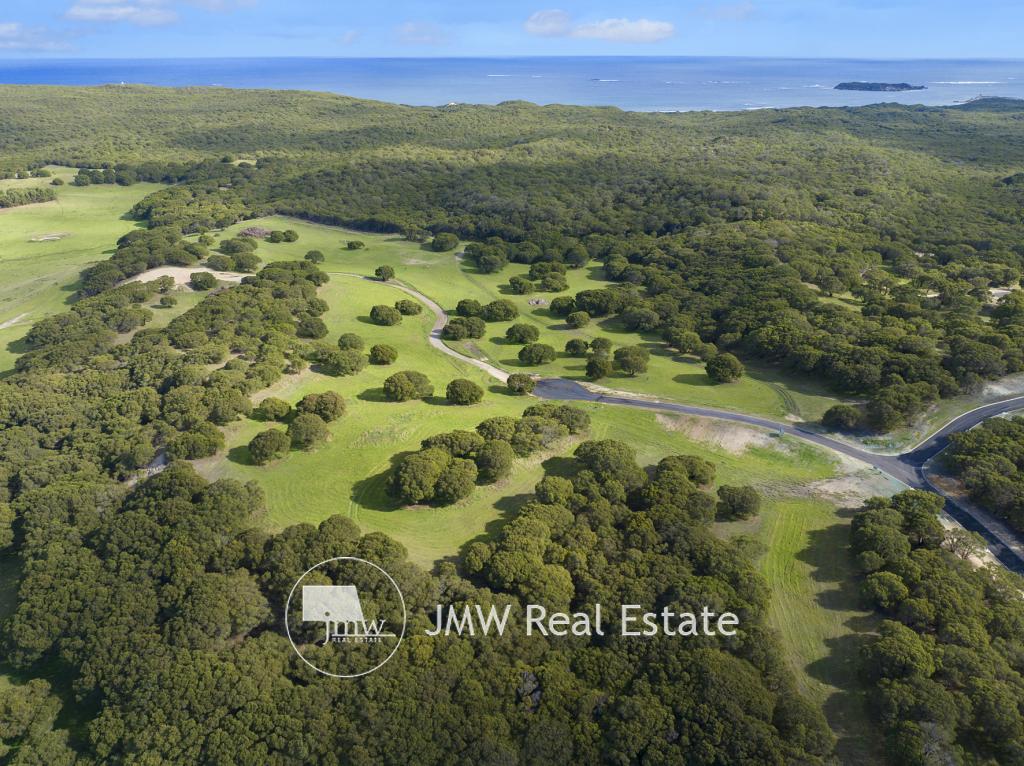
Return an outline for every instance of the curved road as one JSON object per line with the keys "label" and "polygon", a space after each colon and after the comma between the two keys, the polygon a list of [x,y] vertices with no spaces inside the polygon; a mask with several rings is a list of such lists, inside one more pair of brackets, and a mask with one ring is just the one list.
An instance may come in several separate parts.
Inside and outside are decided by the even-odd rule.
{"label": "curved road", "polygon": [[[958,503],[928,480],[925,465],[949,445],[949,435],[971,429],[989,418],[1024,408],[1024,396],[1017,396],[982,406],[958,416],[911,450],[898,455],[883,455],[867,451],[829,437],[804,426],[729,411],[642,398],[620,391],[599,392],[566,378],[540,378],[533,394],[542,399],[565,401],[586,401],[733,421],[786,434],[848,456],[867,464],[912,488],[931,491],[944,497],[946,512],[962,526],[983,536],[993,554],[1008,569],[1024,574],[1024,543],[1015,532],[977,507]],[[429,338],[430,344],[441,352],[480,369],[502,382],[507,380],[509,373],[493,365],[458,352],[444,343],[441,334],[449,316],[436,302],[408,285],[392,281],[384,284],[407,293],[427,305],[436,317]],[[340,275],[378,282],[375,278],[347,272],[331,272]]]}

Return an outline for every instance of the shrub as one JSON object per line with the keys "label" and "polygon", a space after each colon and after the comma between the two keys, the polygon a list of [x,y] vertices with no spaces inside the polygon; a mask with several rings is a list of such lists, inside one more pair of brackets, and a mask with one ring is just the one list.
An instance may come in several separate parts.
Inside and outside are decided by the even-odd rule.
{"label": "shrub", "polygon": [[352,240],[346,242],[346,249],[352,251],[359,250],[365,248],[365,243],[361,241],[357,240]]}
{"label": "shrub", "polygon": [[744,367],[738,358],[728,353],[721,353],[710,358],[705,365],[708,377],[715,383],[723,383],[734,382],[740,379],[744,372]]}
{"label": "shrub", "polygon": [[169,459],[174,460],[194,460],[212,456],[224,446],[224,437],[220,429],[208,422],[200,422],[187,432],[174,435],[167,443],[166,452]]}
{"label": "shrub", "polygon": [[566,317],[575,311],[575,302],[574,298],[566,296],[562,296],[553,299],[549,306],[549,311],[553,316],[560,317]]}
{"label": "shrub", "polygon": [[358,335],[354,333],[344,333],[339,337],[337,345],[342,350],[362,351],[364,347],[364,340]]}
{"label": "shrub", "polygon": [[455,457],[471,457],[484,443],[484,438],[474,431],[456,430],[428,437],[421,442],[422,449],[435,448],[443,449]]}
{"label": "shrub", "polygon": [[296,411],[300,413],[307,413],[317,415],[326,423],[333,422],[345,414],[346,410],[346,403],[340,395],[332,391],[320,393],[311,393],[302,398],[296,406]]}
{"label": "shrub", "polygon": [[396,361],[398,357],[398,352],[394,347],[384,344],[378,344],[371,347],[369,355],[369,360],[371,364],[380,365],[389,365]]}
{"label": "shrub", "polygon": [[614,354],[614,365],[620,370],[632,376],[642,373],[647,372],[650,355],[646,348],[639,346],[626,346],[616,350]]}
{"label": "shrub", "polygon": [[512,276],[509,282],[509,285],[513,292],[520,295],[527,295],[535,291],[535,286],[533,282],[521,276]]}
{"label": "shrub", "polygon": [[384,326],[391,326],[399,324],[402,318],[402,314],[396,309],[390,306],[382,305],[374,305],[370,312],[370,319],[376,324]]}
{"label": "shrub", "polygon": [[210,268],[217,271],[232,271],[235,267],[235,263],[233,258],[227,255],[219,254],[214,253],[207,258],[206,265]]}
{"label": "shrub", "polygon": [[443,505],[451,504],[470,495],[475,486],[478,476],[478,470],[476,465],[472,460],[453,458],[447,467],[443,470],[434,487],[434,502]]}
{"label": "shrub", "polygon": [[217,286],[217,280],[210,272],[195,272],[190,275],[190,283],[193,289],[199,291],[203,291],[211,289]]}
{"label": "shrub", "polygon": [[361,352],[353,350],[340,350],[327,349],[317,355],[317,360],[322,371],[326,374],[334,376],[348,376],[356,374],[366,366],[367,359]]}
{"label": "shrub", "polygon": [[261,259],[253,253],[239,253],[234,258],[234,271],[249,273],[255,272],[261,261]]}
{"label": "shrub", "polygon": [[408,455],[397,465],[391,480],[391,492],[407,504],[418,503],[433,499],[436,485],[442,473],[451,461],[453,457],[444,450],[437,448],[428,448]]}
{"label": "shrub", "polygon": [[307,316],[300,320],[296,329],[296,334],[300,337],[304,338],[317,339],[327,336],[327,328],[323,320],[318,317]]}
{"label": "shrub", "polygon": [[266,397],[255,409],[254,414],[260,419],[266,421],[283,421],[288,417],[291,412],[291,407],[287,402],[275,397]]}
{"label": "shrub", "polygon": [[446,399],[451,403],[457,405],[469,405],[478,403],[482,400],[484,393],[482,388],[468,379],[455,379],[449,383],[446,389]]}
{"label": "shrub", "polygon": [[512,325],[507,328],[505,335],[506,340],[510,343],[519,344],[526,344],[536,342],[539,338],[539,330],[533,325],[519,323]]}
{"label": "shrub", "polygon": [[515,422],[514,432],[510,440],[510,444],[517,455],[525,457],[538,450],[551,446],[568,435],[568,428],[556,420],[550,418],[533,416],[526,416]]}
{"label": "shrub", "polygon": [[395,270],[390,265],[381,265],[376,268],[374,272],[375,277],[381,281],[385,282],[395,278]]}
{"label": "shrub", "polygon": [[476,428],[477,432],[486,440],[495,440],[510,441],[513,437],[515,433],[517,422],[515,418],[504,416],[498,416],[482,421]]}
{"label": "shrub", "polygon": [[607,356],[611,354],[612,347],[612,343],[608,338],[599,337],[591,341],[590,346],[590,351],[594,354]]}
{"label": "shrub", "polygon": [[252,461],[257,465],[264,465],[274,460],[284,457],[291,448],[291,440],[285,432],[274,429],[270,429],[257,434],[249,443],[248,448]]}
{"label": "shrub", "polygon": [[165,295],[160,298],[159,305],[165,308],[170,308],[176,306],[178,302],[176,297],[169,295]]}
{"label": "shrub", "polygon": [[401,314],[406,316],[419,315],[422,311],[422,306],[418,302],[407,299],[401,299],[395,303],[395,309]]}
{"label": "shrub", "polygon": [[442,252],[449,251],[458,246],[459,242],[457,235],[445,232],[435,235],[430,247],[436,252]]}
{"label": "shrub", "polygon": [[291,422],[288,427],[287,433],[291,440],[292,446],[297,449],[310,450],[327,439],[329,434],[326,424],[318,415],[310,413],[303,413],[296,416]]}
{"label": "shrub", "polygon": [[518,358],[521,364],[528,365],[539,365],[549,363],[555,360],[556,354],[554,348],[549,345],[540,343],[532,343],[523,347],[518,354]]}
{"label": "shrub", "polygon": [[466,338],[481,338],[486,332],[486,325],[483,320],[478,317],[453,317],[444,328],[442,332],[442,338],[449,340],[462,340]]}
{"label": "shrub", "polygon": [[579,329],[589,324],[591,317],[586,311],[576,311],[569,314],[566,318],[566,322],[569,327],[575,329]]}
{"label": "shrub", "polygon": [[510,321],[514,319],[518,316],[518,310],[514,303],[506,299],[498,299],[483,306],[481,310],[481,316],[485,321],[490,322]]}
{"label": "shrub", "polygon": [[569,340],[565,346],[565,352],[571,356],[576,357],[585,357],[590,346],[588,342],[582,339],[575,338]]}
{"label": "shrub", "polygon": [[578,408],[568,405],[546,402],[533,405],[524,410],[523,417],[543,417],[555,420],[566,426],[571,434],[578,434],[586,432],[590,427],[590,417],[586,412]]}
{"label": "shrub", "polygon": [[386,379],[383,384],[385,396],[392,401],[401,402],[413,399],[421,399],[431,396],[434,390],[433,386],[425,375],[416,371],[403,371],[394,374]]}
{"label": "shrub", "polygon": [[324,254],[318,250],[309,250],[304,257],[304,260],[316,264],[322,263],[326,260]]}
{"label": "shrub", "polygon": [[517,395],[526,395],[532,393],[535,388],[536,384],[532,377],[526,374],[516,373],[509,376],[506,383],[510,392]]}
{"label": "shrub", "polygon": [[513,449],[507,441],[497,440],[491,440],[485,442],[476,452],[474,459],[478,470],[478,481],[482,484],[490,484],[498,481],[508,476],[511,470],[515,456]]}
{"label": "shrub", "polygon": [[456,309],[456,313],[462,317],[479,317],[482,313],[483,309],[479,301],[472,299],[463,299],[458,302]]}
{"label": "shrub", "polygon": [[609,376],[613,371],[613,366],[612,362],[607,356],[592,354],[587,361],[585,373],[586,377],[591,380],[598,380]]}
{"label": "shrub", "polygon": [[761,500],[760,496],[754,488],[748,486],[740,487],[722,485],[718,490],[719,501],[716,507],[716,514],[718,518],[726,520],[748,519],[754,517],[759,512]]}
{"label": "shrub", "polygon": [[863,426],[863,416],[860,410],[854,406],[843,404],[837,404],[827,410],[821,418],[822,425],[831,430],[838,431],[855,431]]}

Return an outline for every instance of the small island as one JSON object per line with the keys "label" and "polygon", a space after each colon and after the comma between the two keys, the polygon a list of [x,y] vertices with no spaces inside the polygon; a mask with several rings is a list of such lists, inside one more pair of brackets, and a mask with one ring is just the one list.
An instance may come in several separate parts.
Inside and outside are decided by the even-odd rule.
{"label": "small island", "polygon": [[872,91],[875,92],[896,92],[920,90],[926,89],[926,86],[917,86],[906,83],[887,83],[865,82],[844,82],[835,86],[836,90]]}

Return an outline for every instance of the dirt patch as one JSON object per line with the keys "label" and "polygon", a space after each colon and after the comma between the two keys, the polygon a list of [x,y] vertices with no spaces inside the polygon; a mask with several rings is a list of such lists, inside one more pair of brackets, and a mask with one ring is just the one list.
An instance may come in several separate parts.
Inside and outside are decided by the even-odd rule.
{"label": "dirt patch", "polygon": [[183,286],[188,284],[193,273],[204,272],[213,274],[218,281],[231,282],[240,282],[245,274],[231,272],[215,271],[207,267],[200,266],[190,267],[166,266],[149,270],[138,275],[125,280],[122,284],[131,282],[152,281],[164,276],[173,277],[176,286]]}
{"label": "dirt patch", "polygon": [[7,329],[16,325],[23,319],[28,316],[28,313],[22,313],[10,319],[0,323],[0,330]]}
{"label": "dirt patch", "polygon": [[735,423],[709,418],[702,418],[684,415],[672,415],[656,414],[656,420],[665,430],[680,433],[694,440],[714,445],[734,454],[740,454],[753,447],[777,447],[779,442],[763,431]]}
{"label": "dirt patch", "polygon": [[60,232],[58,233],[51,233],[39,235],[30,238],[29,242],[48,242],[59,241],[72,235],[67,232]]}
{"label": "dirt patch", "polygon": [[986,384],[982,391],[982,401],[1004,398],[1024,393],[1024,374],[1015,374]]}
{"label": "dirt patch", "polygon": [[534,306],[541,306],[541,307],[550,305],[546,299],[537,298],[535,299],[530,299],[528,302],[529,305]]}
{"label": "dirt patch", "polygon": [[422,266],[431,265],[436,262],[432,260],[426,260],[418,258],[412,257],[407,257],[402,260],[403,265],[416,266]]}
{"label": "dirt patch", "polygon": [[906,489],[901,483],[874,468],[866,466],[861,462],[840,453],[833,453],[838,461],[836,475],[795,489],[794,493],[828,501],[839,507],[859,507],[868,499],[874,497],[887,497]]}
{"label": "dirt patch", "polygon": [[990,295],[989,302],[994,304],[998,302],[999,300],[1012,292],[1012,288],[989,288],[989,293]]}

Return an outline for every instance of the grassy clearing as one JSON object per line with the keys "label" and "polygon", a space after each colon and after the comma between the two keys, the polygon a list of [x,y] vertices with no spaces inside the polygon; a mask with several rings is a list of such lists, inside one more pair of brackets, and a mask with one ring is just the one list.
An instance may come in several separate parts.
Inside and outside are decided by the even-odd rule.
{"label": "grassy clearing", "polygon": [[772,592],[768,621],[780,637],[786,658],[804,695],[821,706],[839,740],[837,752],[842,764],[875,764],[884,760],[864,706],[864,687],[857,674],[860,647],[877,626],[874,614],[861,608],[854,582],[854,569],[848,546],[851,509],[841,509],[831,502],[815,497],[788,496],[770,498],[757,519],[716,525],[723,536],[747,534],[759,542],[764,552],[758,562]]}
{"label": "grassy clearing", "polygon": [[[512,264],[496,275],[481,274],[469,264],[458,261],[454,252],[436,253],[425,246],[391,235],[367,234],[280,217],[272,217],[236,224],[223,234],[229,237],[244,227],[256,225],[272,229],[294,228],[300,235],[298,243],[261,244],[258,254],[266,260],[299,257],[311,249],[321,250],[326,256],[325,269],[370,275],[379,264],[393,265],[398,277],[451,310],[462,297],[487,302],[499,297],[511,300],[519,307],[520,317],[514,321],[534,324],[541,333],[540,341],[551,344],[560,354],[554,363],[540,367],[521,368],[516,356],[520,347],[504,343],[504,332],[511,323],[490,323],[486,338],[451,344],[460,351],[514,371],[519,370],[583,380],[584,360],[566,356],[562,351],[569,338],[608,337],[616,346],[642,344],[652,352],[649,372],[633,378],[619,373],[601,381],[601,385],[681,402],[782,418],[815,419],[837,400],[820,387],[806,381],[797,381],[760,366],[752,366],[747,376],[735,384],[713,386],[698,360],[668,352],[656,334],[644,335],[628,332],[615,320],[595,321],[581,330],[571,330],[542,305],[530,305],[531,300],[549,301],[558,294],[538,293],[527,296],[513,295],[506,286],[511,277],[529,271],[524,265]],[[598,265],[568,272],[569,290],[560,295],[608,286]],[[345,250],[347,240],[359,240],[367,245],[363,250]]]}
{"label": "grassy clearing", "polygon": [[[77,287],[81,270],[91,263],[108,257],[119,237],[140,224],[122,217],[136,202],[160,187],[153,184],[139,184],[130,186],[59,187],[57,201],[7,209],[0,211],[0,317],[0,371],[9,370],[18,354],[23,351],[18,342],[32,322],[51,314],[66,310]],[[27,179],[3,182],[9,185],[28,185],[46,183],[50,179]]]}

